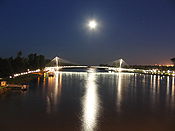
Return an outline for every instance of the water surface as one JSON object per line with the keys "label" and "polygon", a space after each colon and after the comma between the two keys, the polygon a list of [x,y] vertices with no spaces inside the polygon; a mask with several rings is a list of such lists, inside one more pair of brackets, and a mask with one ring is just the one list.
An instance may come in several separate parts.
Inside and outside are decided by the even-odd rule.
{"label": "water surface", "polygon": [[39,78],[31,82],[29,90],[26,92],[12,91],[1,96],[0,97],[0,130],[31,130],[33,131],[38,130],[49,131],[53,130],[78,131],[93,131],[97,130],[112,131],[120,130],[141,131],[156,131],[174,131],[175,129],[175,85],[175,78],[167,76],[145,75],[126,73],[98,73],[58,72],[55,77],[43,78]]}

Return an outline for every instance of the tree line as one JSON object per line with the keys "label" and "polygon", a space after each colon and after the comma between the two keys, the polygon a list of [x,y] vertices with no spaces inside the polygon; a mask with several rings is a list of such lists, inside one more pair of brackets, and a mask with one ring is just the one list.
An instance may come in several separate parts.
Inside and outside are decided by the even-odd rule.
{"label": "tree line", "polygon": [[175,65],[175,58],[172,58],[171,60],[174,65]]}
{"label": "tree line", "polygon": [[13,74],[23,72],[29,70],[27,69],[31,70],[42,69],[44,68],[46,64],[50,62],[50,60],[46,59],[45,56],[41,55],[39,55],[36,53],[32,53],[30,54],[26,57],[23,56],[21,51],[19,51],[16,56],[16,57],[12,58],[14,57],[4,58],[0,58],[0,78],[7,77],[13,75]]}

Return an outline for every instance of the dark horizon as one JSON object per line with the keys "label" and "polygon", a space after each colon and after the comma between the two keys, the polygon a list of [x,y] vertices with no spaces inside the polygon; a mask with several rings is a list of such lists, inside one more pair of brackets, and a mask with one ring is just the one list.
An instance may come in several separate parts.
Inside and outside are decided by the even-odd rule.
{"label": "dark horizon", "polygon": [[[175,31],[175,2],[172,0],[141,0],[143,1],[135,0],[132,1],[128,0],[96,0],[82,1],[78,0],[74,1],[68,0],[66,1],[62,0],[56,1],[40,0],[36,1],[32,0],[28,1],[18,0],[2,0],[0,3],[0,42],[1,48],[0,57],[6,57],[15,56],[18,51],[22,51],[25,56],[30,53],[35,53],[42,54],[51,59],[56,56],[81,64],[99,64],[109,62],[117,59],[122,58],[129,64],[142,64],[146,65],[155,64],[171,64],[170,59],[174,57],[175,41],[174,37]],[[91,19],[95,19],[99,25],[96,31],[90,31],[87,27],[87,21]]]}

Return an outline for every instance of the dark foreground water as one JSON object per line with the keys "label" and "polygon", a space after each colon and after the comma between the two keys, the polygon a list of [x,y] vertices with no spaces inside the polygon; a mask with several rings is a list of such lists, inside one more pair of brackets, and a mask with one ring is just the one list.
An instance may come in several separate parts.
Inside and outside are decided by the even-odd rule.
{"label": "dark foreground water", "polygon": [[30,89],[26,92],[13,91],[1,96],[0,97],[0,131],[15,131],[13,130],[22,131],[34,131],[38,130],[45,131],[65,131],[96,131],[94,130],[110,131],[175,131],[175,77],[148,75],[131,74],[121,73],[110,74],[104,73],[57,73],[55,77],[46,78],[37,80],[30,83]]}

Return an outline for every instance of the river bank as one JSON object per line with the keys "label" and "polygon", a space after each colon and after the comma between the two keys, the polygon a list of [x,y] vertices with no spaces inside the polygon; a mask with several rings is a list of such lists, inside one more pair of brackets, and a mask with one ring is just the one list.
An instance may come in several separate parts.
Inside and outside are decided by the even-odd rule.
{"label": "river bank", "polygon": [[22,75],[17,77],[5,79],[4,80],[8,82],[6,83],[13,84],[27,84],[32,80],[37,78],[41,76],[37,74],[28,74],[26,75]]}
{"label": "river bank", "polygon": [[[9,84],[29,84],[30,81],[39,78],[37,77],[41,77],[41,75],[35,74],[26,74],[28,75],[24,75],[12,78],[5,78],[0,81],[5,81]],[[5,87],[0,87],[0,95],[10,90],[11,90],[11,88]]]}

